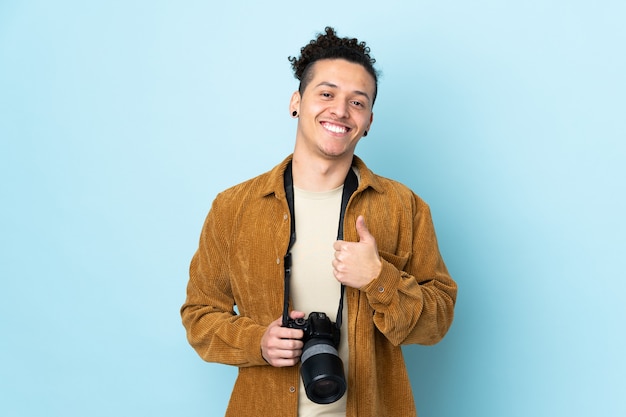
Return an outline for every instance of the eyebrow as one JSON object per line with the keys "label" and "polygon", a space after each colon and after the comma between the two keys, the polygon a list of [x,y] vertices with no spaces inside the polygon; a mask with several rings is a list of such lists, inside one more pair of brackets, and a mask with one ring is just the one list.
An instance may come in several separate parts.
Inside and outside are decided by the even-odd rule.
{"label": "eyebrow", "polygon": [[[326,86],[332,88],[338,88],[338,86],[337,85],[327,81],[323,81],[316,85],[316,88],[322,86]],[[368,101],[371,101],[369,95],[365,92],[359,90],[355,90],[354,92],[353,90],[353,94],[361,95],[365,97]]]}

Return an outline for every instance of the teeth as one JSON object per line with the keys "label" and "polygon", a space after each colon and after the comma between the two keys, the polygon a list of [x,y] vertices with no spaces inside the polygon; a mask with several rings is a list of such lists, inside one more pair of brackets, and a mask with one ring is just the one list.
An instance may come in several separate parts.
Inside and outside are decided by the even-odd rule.
{"label": "teeth", "polygon": [[323,125],[325,129],[335,133],[343,133],[347,132],[347,128],[340,126],[335,125],[326,123],[326,124]]}

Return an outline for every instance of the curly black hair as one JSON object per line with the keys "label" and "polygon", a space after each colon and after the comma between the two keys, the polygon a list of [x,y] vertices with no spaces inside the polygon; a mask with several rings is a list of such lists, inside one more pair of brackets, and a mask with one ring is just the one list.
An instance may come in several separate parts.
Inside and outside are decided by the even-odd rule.
{"label": "curly black hair", "polygon": [[358,39],[346,37],[340,38],[337,36],[334,28],[327,26],[324,34],[318,33],[317,38],[310,41],[310,43],[300,49],[301,54],[298,58],[290,56],[288,58],[293,69],[295,78],[300,81],[299,90],[301,95],[313,76],[311,70],[312,66],[316,61],[324,59],[344,59],[350,62],[362,65],[366,70],[374,79],[375,83],[374,102],[377,94],[378,76],[378,72],[372,65],[377,61],[370,56],[370,49],[364,41],[359,42]]}

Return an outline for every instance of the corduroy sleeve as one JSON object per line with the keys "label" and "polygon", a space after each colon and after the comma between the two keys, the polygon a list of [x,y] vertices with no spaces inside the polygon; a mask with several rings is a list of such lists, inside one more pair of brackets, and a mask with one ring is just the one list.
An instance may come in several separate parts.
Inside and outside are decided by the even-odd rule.
{"label": "corduroy sleeve", "polygon": [[409,226],[403,219],[394,223],[399,225],[400,240],[409,242],[410,248],[406,251],[397,251],[393,254],[381,250],[380,255],[384,262],[380,275],[363,289],[374,312],[374,324],[394,345],[418,343],[428,345],[438,343],[447,332],[453,319],[457,290],[457,286],[450,276],[440,253],[430,212],[429,206],[413,193],[411,202],[412,222]]}
{"label": "corduroy sleeve", "polygon": [[181,309],[181,315],[189,342],[203,360],[242,367],[267,364],[261,355],[260,342],[266,327],[257,324],[250,318],[238,315],[234,310],[235,301],[232,291],[228,263],[230,247],[229,241],[231,229],[228,205],[218,196],[215,200],[203,226],[198,249],[192,259],[190,266],[186,300]]}

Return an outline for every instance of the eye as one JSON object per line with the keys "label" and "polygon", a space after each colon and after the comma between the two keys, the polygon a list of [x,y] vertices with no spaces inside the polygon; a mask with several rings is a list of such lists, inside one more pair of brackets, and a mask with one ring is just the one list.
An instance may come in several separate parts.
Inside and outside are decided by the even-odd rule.
{"label": "eye", "polygon": [[361,107],[363,107],[363,103],[358,101],[352,101],[351,103],[356,106]]}
{"label": "eye", "polygon": [[326,92],[322,92],[320,95],[325,98],[330,98],[332,97],[331,93]]}

